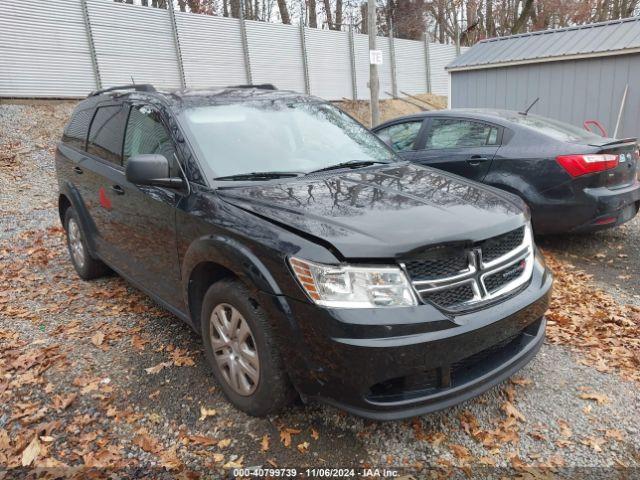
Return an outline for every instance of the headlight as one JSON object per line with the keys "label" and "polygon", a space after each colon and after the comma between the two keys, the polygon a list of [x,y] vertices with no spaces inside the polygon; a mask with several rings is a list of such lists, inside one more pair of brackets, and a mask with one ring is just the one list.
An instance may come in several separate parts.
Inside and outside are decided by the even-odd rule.
{"label": "headlight", "polygon": [[301,286],[312,300],[317,304],[330,307],[353,308],[362,308],[404,306],[417,306],[417,301],[407,277],[399,267],[362,267],[325,265],[290,257],[289,262],[294,273]]}

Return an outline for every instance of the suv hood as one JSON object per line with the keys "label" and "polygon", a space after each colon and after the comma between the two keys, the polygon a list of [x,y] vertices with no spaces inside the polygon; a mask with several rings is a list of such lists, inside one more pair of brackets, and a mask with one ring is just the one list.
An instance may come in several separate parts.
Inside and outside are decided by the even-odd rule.
{"label": "suv hood", "polygon": [[391,166],[378,166],[338,172],[325,172],[280,183],[265,183],[217,190],[223,199],[236,206],[305,236],[318,238],[324,244],[330,243],[335,251],[344,258],[370,259],[375,258],[400,258],[423,247],[449,242],[476,242],[517,228],[527,221],[526,207],[518,197],[438,170],[407,163],[396,163]]}

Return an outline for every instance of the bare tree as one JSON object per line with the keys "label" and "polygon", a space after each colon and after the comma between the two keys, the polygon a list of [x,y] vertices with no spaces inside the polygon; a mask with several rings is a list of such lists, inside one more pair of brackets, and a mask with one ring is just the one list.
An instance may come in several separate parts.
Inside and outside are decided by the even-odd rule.
{"label": "bare tree", "polygon": [[286,0],[277,0],[279,10],[281,19],[283,24],[291,24],[290,16],[289,13]]}
{"label": "bare tree", "polygon": [[317,9],[316,0],[307,0],[307,7],[309,22],[309,26],[312,28],[317,28]]}

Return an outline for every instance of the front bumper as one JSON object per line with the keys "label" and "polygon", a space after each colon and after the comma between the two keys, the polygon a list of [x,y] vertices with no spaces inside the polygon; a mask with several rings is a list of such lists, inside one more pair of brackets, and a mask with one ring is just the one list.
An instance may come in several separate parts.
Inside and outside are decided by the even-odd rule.
{"label": "front bumper", "polygon": [[528,285],[517,293],[491,306],[475,311],[452,315],[444,313],[430,305],[383,309],[328,309],[283,297],[264,298],[262,303],[278,321],[282,338],[280,342],[291,379],[298,390],[305,397],[317,398],[363,417],[386,420],[408,417],[448,407],[477,395],[508,377],[531,360],[542,344],[546,325],[544,314],[548,306],[552,277],[537,254],[532,278]]}

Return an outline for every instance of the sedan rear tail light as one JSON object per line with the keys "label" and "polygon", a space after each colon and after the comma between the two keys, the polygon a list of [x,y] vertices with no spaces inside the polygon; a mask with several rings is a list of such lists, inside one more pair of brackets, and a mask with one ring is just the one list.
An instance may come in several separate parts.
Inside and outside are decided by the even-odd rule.
{"label": "sedan rear tail light", "polygon": [[588,154],[586,155],[568,155],[558,156],[555,160],[573,177],[577,177],[582,175],[614,169],[618,166],[619,156],[611,154]]}

